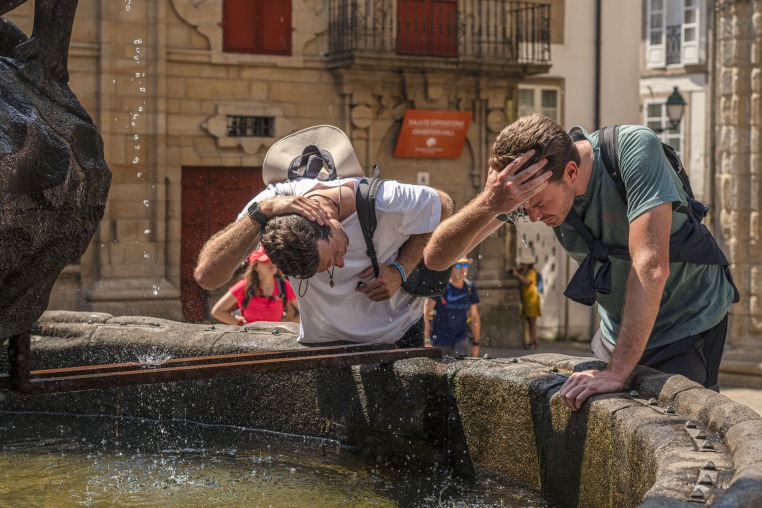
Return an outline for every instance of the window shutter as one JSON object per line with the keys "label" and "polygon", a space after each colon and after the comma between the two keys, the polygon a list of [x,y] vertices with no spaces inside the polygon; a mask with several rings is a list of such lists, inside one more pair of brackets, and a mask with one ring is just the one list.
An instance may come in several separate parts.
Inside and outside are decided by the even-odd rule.
{"label": "window shutter", "polygon": [[223,3],[223,51],[232,52],[255,52],[256,16],[256,3],[251,0],[225,0]]}
{"label": "window shutter", "polygon": [[648,8],[646,21],[647,25],[646,64],[646,68],[663,68],[666,62],[665,25],[666,20],[665,11],[665,0],[648,0],[647,3]]}
{"label": "window shutter", "polygon": [[291,0],[258,0],[259,8],[259,14],[257,17],[257,33],[259,34],[260,52],[270,54],[291,54],[292,21],[291,23],[292,11]]}

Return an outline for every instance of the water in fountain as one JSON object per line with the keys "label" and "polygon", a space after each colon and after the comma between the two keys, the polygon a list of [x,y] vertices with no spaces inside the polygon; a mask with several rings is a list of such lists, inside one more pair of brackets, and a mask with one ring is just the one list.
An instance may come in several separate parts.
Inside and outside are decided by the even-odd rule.
{"label": "water in fountain", "polygon": [[421,470],[407,465],[393,466],[376,457],[366,457],[333,441],[257,431],[235,427],[134,419],[62,415],[2,413],[0,432],[4,437],[0,447],[0,505],[29,506],[65,505],[108,506],[157,506],[161,503],[173,506],[288,506],[292,507],[337,506],[493,507],[548,506],[538,494],[494,481],[468,482],[451,478],[447,473],[429,468]]}

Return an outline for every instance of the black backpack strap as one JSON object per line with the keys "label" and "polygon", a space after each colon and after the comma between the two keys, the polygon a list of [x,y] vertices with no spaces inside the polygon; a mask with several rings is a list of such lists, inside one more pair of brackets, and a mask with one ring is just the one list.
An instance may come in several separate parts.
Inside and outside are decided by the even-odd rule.
{"label": "black backpack strap", "polygon": [[276,282],[279,292],[279,296],[282,302],[284,313],[286,312],[287,300],[287,296],[286,292],[285,281],[283,277],[276,275]]}
{"label": "black backpack strap", "polygon": [[256,292],[256,287],[255,289],[252,285],[251,287],[246,288],[241,308],[241,312],[243,313],[244,309],[247,307],[249,302]]}
{"label": "black backpack strap", "polygon": [[374,177],[369,180],[363,179],[358,182],[358,186],[356,194],[356,209],[366,245],[368,255],[371,260],[374,270],[375,278],[379,275],[379,267],[373,242],[373,236],[377,226],[375,210],[375,201],[378,189],[383,180]]}
{"label": "black backpack strap", "polygon": [[599,132],[599,148],[601,157],[604,167],[609,174],[623,202],[627,205],[627,195],[620,169],[618,151],[618,139],[619,125],[603,127]]}

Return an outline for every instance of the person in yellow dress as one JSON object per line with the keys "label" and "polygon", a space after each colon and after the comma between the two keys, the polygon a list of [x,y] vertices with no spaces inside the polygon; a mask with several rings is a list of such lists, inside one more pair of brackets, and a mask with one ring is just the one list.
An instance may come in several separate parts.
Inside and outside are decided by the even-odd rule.
{"label": "person in yellow dress", "polygon": [[518,267],[511,268],[511,274],[516,277],[520,284],[520,293],[522,308],[523,337],[526,337],[528,330],[529,340],[529,344],[524,340],[526,349],[532,349],[538,347],[537,328],[537,318],[541,316],[541,296],[537,286],[538,276],[537,271],[534,267],[536,260],[534,256],[528,253],[522,253],[516,260]]}

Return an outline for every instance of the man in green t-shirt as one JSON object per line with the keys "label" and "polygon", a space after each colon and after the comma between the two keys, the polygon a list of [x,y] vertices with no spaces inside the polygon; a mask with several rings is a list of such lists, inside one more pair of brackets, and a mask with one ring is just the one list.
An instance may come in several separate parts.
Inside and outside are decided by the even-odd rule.
{"label": "man in green t-shirt", "polygon": [[[727,314],[736,292],[726,266],[682,261],[676,249],[691,231],[702,238],[699,247],[709,249],[725,259],[709,233],[696,219],[683,212],[688,201],[677,174],[672,170],[656,134],[642,126],[620,126],[618,137],[619,166],[627,197],[625,204],[602,161],[598,133],[588,134],[578,127],[571,130],[571,135],[552,119],[538,115],[523,117],[504,129],[494,142],[489,163],[490,169],[484,191],[455,215],[438,227],[423,254],[429,268],[437,269],[470,250],[502,224],[496,216],[523,207],[532,221],[541,221],[553,229],[562,246],[581,266],[565,294],[570,297],[584,292],[574,285],[594,288],[587,304],[597,300],[602,323],[590,345],[595,356],[608,362],[606,369],[573,373],[559,392],[570,408],[577,411],[590,395],[621,391],[636,365],[647,365],[669,373],[678,373],[717,391],[717,377],[727,329]],[[579,227],[586,228],[590,236],[581,234]]]}

